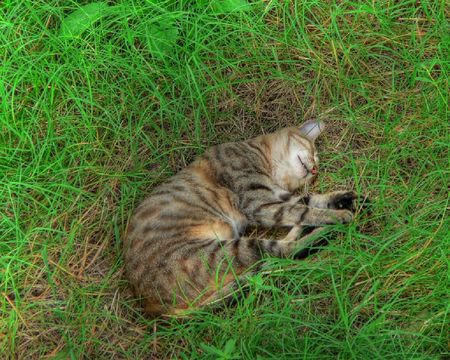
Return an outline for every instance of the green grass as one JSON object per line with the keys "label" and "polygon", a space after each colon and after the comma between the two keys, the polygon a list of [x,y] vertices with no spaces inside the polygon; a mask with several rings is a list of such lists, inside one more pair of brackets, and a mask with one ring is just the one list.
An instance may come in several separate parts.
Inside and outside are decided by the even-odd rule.
{"label": "green grass", "polygon": [[[448,91],[449,42],[448,9],[444,1],[271,1],[242,11],[219,13],[217,6],[206,6],[204,1],[159,1],[127,0],[109,1],[112,10],[87,25],[85,31],[73,38],[61,32],[61,23],[80,6],[74,1],[6,0],[0,6],[0,358],[87,358],[96,359],[191,358],[394,359],[438,359],[448,357],[449,313],[449,136]],[[158,183],[163,181],[212,144],[248,137],[302,121],[314,115],[328,120],[328,131],[321,141],[321,175],[315,191],[352,188],[373,198],[372,213],[360,215],[352,225],[336,227],[329,247],[303,261],[273,259],[269,265],[278,271],[251,279],[249,293],[222,311],[195,313],[191,318],[152,322],[144,317],[124,278],[121,251],[122,235],[134,206]],[[155,30],[156,22],[165,30]]]}

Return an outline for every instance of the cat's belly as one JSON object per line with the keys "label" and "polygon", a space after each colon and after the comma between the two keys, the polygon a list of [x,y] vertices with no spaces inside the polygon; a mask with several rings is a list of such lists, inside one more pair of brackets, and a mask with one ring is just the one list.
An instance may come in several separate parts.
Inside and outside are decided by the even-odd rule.
{"label": "cat's belly", "polygon": [[[223,220],[228,223],[232,230],[232,238],[236,239],[240,237],[243,233],[248,225],[248,221],[247,217],[236,208],[233,201],[233,195],[227,194],[222,197],[224,200],[220,202],[220,207]],[[225,193],[229,191],[224,191]]]}
{"label": "cat's belly", "polygon": [[207,239],[215,238],[219,240],[227,240],[236,239],[240,237],[245,230],[247,225],[247,221],[246,217],[240,214],[224,214],[222,218],[223,219],[211,220],[200,225],[190,226],[187,228],[187,232],[191,237],[196,239],[200,238]]}
{"label": "cat's belly", "polygon": [[228,222],[232,228],[233,234],[233,238],[239,238],[244,232],[248,224],[248,220],[247,219],[244,215],[239,212],[235,213],[233,213],[227,220],[229,221]]}

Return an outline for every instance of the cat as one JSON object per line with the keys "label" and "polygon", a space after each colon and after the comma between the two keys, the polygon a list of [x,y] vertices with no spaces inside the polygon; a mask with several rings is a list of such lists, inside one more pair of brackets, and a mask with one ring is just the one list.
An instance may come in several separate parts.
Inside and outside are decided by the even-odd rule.
{"label": "cat", "polygon": [[[326,126],[322,121],[310,120],[297,127],[289,127],[245,141],[220,144],[209,149],[191,164],[157,187],[136,209],[128,225],[124,242],[124,259],[127,276],[136,294],[143,299],[145,312],[151,316],[183,314],[189,309],[195,309],[225,296],[241,277],[248,273],[264,256],[289,257],[304,246],[311,234],[297,240],[303,225],[318,227],[328,224],[349,223],[354,218],[354,206],[357,196],[353,191],[338,191],[322,194],[295,195],[294,191],[310,184],[318,174],[318,158],[315,141]],[[269,239],[247,238],[242,235],[248,225],[291,228],[287,236],[279,240]]]}

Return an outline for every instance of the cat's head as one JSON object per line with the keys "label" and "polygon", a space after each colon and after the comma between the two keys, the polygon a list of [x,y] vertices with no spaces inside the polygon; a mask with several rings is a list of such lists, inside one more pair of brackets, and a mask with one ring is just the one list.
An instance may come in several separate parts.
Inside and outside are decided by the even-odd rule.
{"label": "cat's head", "polygon": [[321,133],[325,127],[324,123],[315,119],[313,120],[308,120],[299,127],[290,127],[282,129],[270,135],[269,135],[273,168],[272,175],[275,181],[282,187],[290,191],[293,191],[312,182],[317,175],[319,161],[315,145],[315,140]]}

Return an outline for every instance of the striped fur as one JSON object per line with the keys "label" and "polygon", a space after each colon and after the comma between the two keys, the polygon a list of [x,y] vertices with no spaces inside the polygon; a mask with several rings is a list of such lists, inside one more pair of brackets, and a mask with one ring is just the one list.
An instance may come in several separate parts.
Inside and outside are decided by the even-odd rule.
{"label": "striped fur", "polygon": [[[174,314],[203,305],[226,294],[239,276],[243,275],[266,254],[278,257],[290,256],[305,241],[297,238],[302,225],[320,226],[325,224],[346,223],[353,219],[351,208],[355,196],[353,192],[341,192],[296,196],[292,193],[311,182],[316,177],[318,162],[314,141],[323,129],[323,123],[308,121],[299,128],[291,127],[246,141],[222,144],[209,149],[204,155],[154,190],[152,194],[138,206],[129,224],[124,242],[124,252],[127,274],[136,294],[144,298],[146,311],[151,315]],[[255,239],[242,237],[247,225],[259,225],[267,227],[287,227],[292,229],[285,239]]]}

